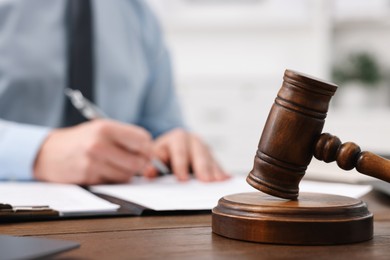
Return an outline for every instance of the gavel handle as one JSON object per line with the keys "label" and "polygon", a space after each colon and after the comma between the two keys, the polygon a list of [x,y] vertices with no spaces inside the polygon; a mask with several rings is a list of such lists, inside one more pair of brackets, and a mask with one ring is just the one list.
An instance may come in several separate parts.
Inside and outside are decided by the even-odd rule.
{"label": "gavel handle", "polygon": [[344,143],[342,144],[339,138],[328,133],[322,133],[315,145],[314,154],[315,158],[327,162],[331,162],[336,161],[339,167],[345,170],[350,170],[356,167],[356,170],[360,173],[380,179],[390,183],[390,161],[373,153],[365,151],[362,152],[359,146],[351,142]]}

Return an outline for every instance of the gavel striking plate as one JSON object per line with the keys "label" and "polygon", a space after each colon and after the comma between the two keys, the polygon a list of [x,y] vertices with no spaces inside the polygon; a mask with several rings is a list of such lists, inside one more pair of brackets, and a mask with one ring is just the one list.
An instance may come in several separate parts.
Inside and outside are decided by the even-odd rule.
{"label": "gavel striking plate", "polygon": [[350,142],[342,144],[338,137],[322,132],[331,99],[337,89],[335,85],[295,71],[285,70],[282,86],[279,91],[269,114],[261,136],[254,162],[253,168],[248,175],[247,182],[261,192],[242,193],[225,196],[219,200],[218,205],[212,210],[212,232],[229,238],[255,242],[283,244],[308,245],[326,245],[352,243],[364,241],[371,239],[373,235],[373,215],[369,212],[365,203],[357,199],[335,195],[315,193],[299,193],[299,184],[313,156],[326,162],[336,161],[339,167],[348,171],[355,167],[361,173],[390,182],[390,161],[369,152],[362,152],[359,146]]}

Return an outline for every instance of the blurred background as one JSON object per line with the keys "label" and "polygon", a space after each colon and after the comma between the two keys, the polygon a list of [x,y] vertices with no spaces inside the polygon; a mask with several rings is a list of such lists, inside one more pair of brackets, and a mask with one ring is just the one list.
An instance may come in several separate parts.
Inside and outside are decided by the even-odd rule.
{"label": "blurred background", "polygon": [[[342,141],[354,141],[363,149],[386,155],[390,154],[390,73],[390,0],[178,0],[148,0],[160,19],[172,55],[176,84],[188,125],[206,140],[224,167],[232,173],[246,173],[251,170],[257,146],[268,112],[281,85],[284,70],[288,68],[336,83],[340,86],[331,104],[324,130],[340,137]],[[349,181],[359,181],[365,177],[355,172],[345,174],[333,164],[327,164],[313,160],[307,172],[307,178]]]}

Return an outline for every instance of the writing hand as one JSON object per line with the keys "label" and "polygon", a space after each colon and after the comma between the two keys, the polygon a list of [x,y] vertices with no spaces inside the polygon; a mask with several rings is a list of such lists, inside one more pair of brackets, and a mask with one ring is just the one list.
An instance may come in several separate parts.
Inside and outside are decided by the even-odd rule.
{"label": "writing hand", "polygon": [[128,182],[134,174],[141,171],[150,161],[152,153],[152,140],[150,134],[145,130],[139,127],[103,119],[97,119],[72,127],[53,130],[43,143],[35,161],[34,170],[34,176],[37,180],[65,183],[71,183],[87,185],[106,183],[115,183]]}

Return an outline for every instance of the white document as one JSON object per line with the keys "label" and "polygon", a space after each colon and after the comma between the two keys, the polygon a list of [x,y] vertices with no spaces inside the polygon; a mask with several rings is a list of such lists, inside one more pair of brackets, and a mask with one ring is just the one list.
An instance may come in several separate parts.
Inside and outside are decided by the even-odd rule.
{"label": "white document", "polygon": [[119,206],[102,199],[76,185],[59,184],[38,182],[0,182],[0,203],[4,203],[12,205],[13,207],[28,206],[48,206],[52,209],[58,211],[62,215],[112,212],[117,210]]}
{"label": "white document", "polygon": [[313,181],[309,181],[303,180],[300,184],[300,192],[305,192],[322,193],[340,195],[349,197],[358,198],[363,196],[368,193],[372,190],[372,185],[358,185],[354,184],[336,183],[321,182]]}
{"label": "white document", "polygon": [[[251,192],[258,191],[246,183],[245,177],[233,177],[227,181],[210,183],[203,183],[193,179],[187,182],[178,182],[174,176],[167,176],[149,180],[140,177],[135,179],[130,184],[106,185],[91,186],[91,191],[108,195],[132,202],[150,209],[158,211],[183,210],[209,210],[216,206],[219,199],[226,195],[245,192]],[[371,186],[367,185],[337,184],[307,181],[300,182],[300,191],[325,193],[348,196],[357,198],[367,193],[371,190]]]}

